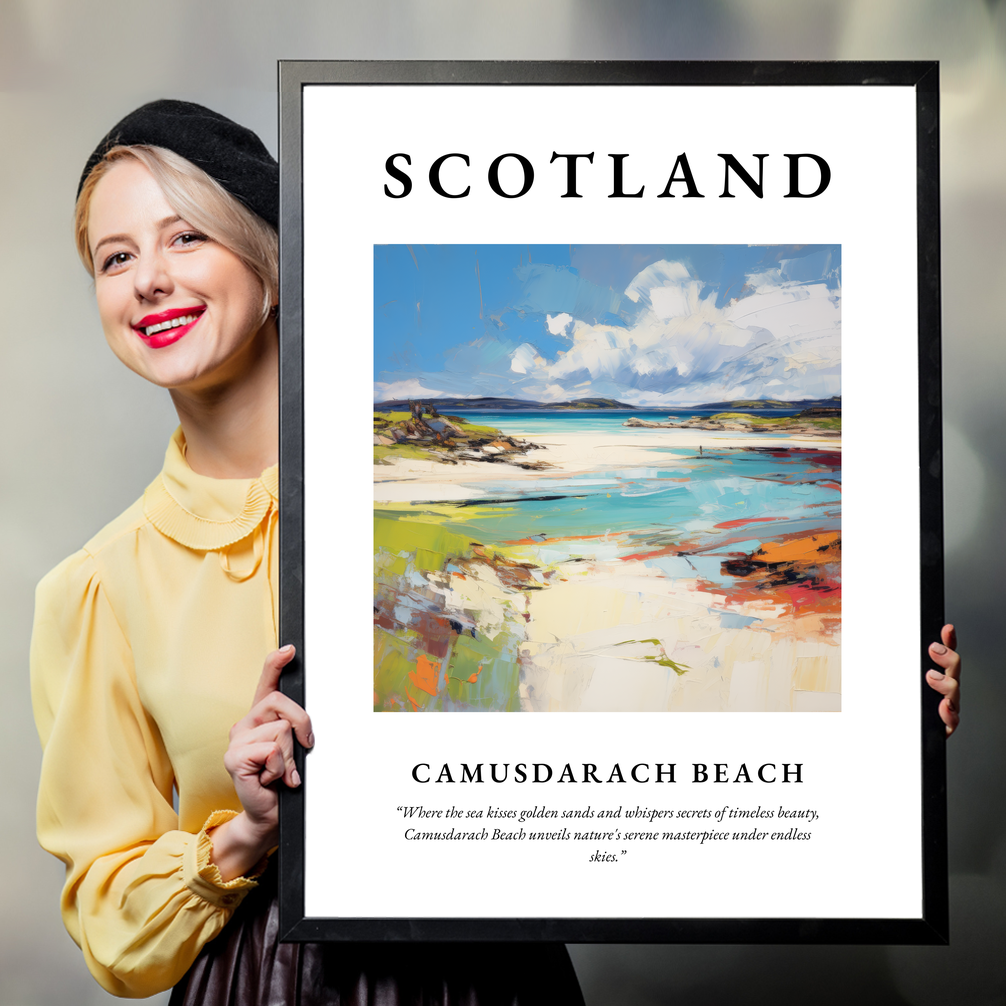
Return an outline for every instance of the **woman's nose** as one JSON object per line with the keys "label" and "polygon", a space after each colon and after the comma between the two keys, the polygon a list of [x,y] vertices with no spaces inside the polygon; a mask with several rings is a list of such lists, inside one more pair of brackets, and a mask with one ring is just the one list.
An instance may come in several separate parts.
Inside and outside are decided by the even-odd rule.
{"label": "woman's nose", "polygon": [[155,301],[173,292],[173,283],[166,258],[158,249],[139,256],[134,273],[134,287],[137,299],[141,301]]}

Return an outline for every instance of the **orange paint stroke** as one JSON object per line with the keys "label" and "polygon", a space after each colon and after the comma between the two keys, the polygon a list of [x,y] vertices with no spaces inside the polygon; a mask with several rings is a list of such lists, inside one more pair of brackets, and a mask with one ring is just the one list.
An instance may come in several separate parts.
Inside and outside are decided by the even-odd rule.
{"label": "orange paint stroke", "polygon": [[[826,537],[830,540],[841,538],[838,532],[818,532],[814,535],[809,537],[807,531],[801,530],[780,534],[776,542],[767,542],[757,553],[753,553],[752,558],[765,559],[764,548],[778,548],[790,542],[809,541],[811,537],[822,539],[817,544],[822,544]],[[750,541],[750,536],[742,534],[721,538],[712,542],[688,549],[687,543],[681,542],[678,546],[683,554],[724,554],[724,550],[731,545]],[[770,562],[786,561],[787,555],[764,560]]]}
{"label": "orange paint stroke", "polygon": [[504,542],[508,545],[539,545],[567,541],[585,541],[609,538],[611,536],[604,534],[599,534],[595,535],[581,535],[547,538],[526,538]]}
{"label": "orange paint stroke", "polygon": [[646,560],[671,555],[677,555],[682,554],[682,546],[679,544],[670,546],[666,546],[647,552],[643,552],[635,553],[618,557],[620,561]]}
{"label": "orange paint stroke", "polygon": [[804,532],[784,536],[778,541],[765,543],[751,556],[765,563],[796,562],[805,562],[814,561],[821,562],[834,561],[834,555],[839,552],[841,536],[839,532],[824,532],[808,536]]}
{"label": "orange paint stroke", "polygon": [[752,518],[742,518],[719,523],[713,526],[719,529],[729,529],[741,527],[750,524],[765,522],[770,522],[787,519],[782,517],[756,517]]}
{"label": "orange paint stroke", "polygon": [[427,658],[424,654],[420,654],[417,659],[416,672],[409,672],[409,680],[418,688],[433,696],[437,695],[437,686],[439,675],[439,664]]}
{"label": "orange paint stroke", "polygon": [[840,580],[841,538],[839,532],[821,532],[811,535],[797,533],[780,536],[780,540],[766,543],[745,558],[728,560],[722,568],[737,577],[733,585],[707,585],[700,580],[698,589],[717,595],[725,594],[730,605],[749,603],[759,598],[782,601],[795,616],[810,611],[818,616],[841,613],[841,584]]}

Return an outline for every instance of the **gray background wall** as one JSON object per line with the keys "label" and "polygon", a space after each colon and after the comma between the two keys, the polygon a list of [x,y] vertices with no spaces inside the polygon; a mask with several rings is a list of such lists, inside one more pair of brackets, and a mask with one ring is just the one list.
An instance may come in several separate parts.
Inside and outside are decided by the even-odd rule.
{"label": "gray background wall", "polygon": [[[88,281],[73,252],[70,223],[77,174],[96,140],[124,113],[147,99],[171,96],[201,101],[253,127],[276,149],[275,61],[279,58],[448,58],[941,59],[948,616],[959,626],[967,661],[964,725],[949,747],[949,791],[953,945],[949,948],[573,947],[588,1004],[846,1003],[989,1004],[1006,1002],[1006,784],[1003,731],[1006,691],[997,636],[1004,554],[1001,501],[1004,485],[1003,323],[1006,252],[1001,236],[1006,219],[1006,5],[995,0],[536,0],[372,0],[368,3],[260,0],[4,0],[0,5],[0,285],[3,316],[0,322],[0,682],[6,711],[0,731],[3,827],[0,831],[0,1006],[100,1003],[109,999],[90,979],[57,914],[61,867],[36,847],[32,821],[39,752],[30,712],[26,665],[34,585],[43,573],[138,496],[158,468],[174,418],[167,396],[130,375],[105,348]],[[912,556],[891,551],[891,576]]]}

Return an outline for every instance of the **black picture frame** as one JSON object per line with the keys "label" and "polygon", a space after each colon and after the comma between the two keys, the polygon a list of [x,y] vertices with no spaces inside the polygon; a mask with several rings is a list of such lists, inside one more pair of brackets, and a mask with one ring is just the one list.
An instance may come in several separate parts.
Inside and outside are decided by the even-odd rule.
{"label": "black picture frame", "polygon": [[802,86],[913,87],[916,108],[919,444],[921,623],[918,657],[922,720],[919,730],[922,792],[918,839],[922,846],[923,902],[919,918],[315,918],[305,915],[305,807],[312,794],[310,759],[299,749],[296,758],[304,784],[299,790],[282,790],[279,865],[281,932],[285,941],[407,940],[616,942],[872,944],[937,944],[949,941],[944,730],[936,712],[939,697],[925,685],[928,642],[939,638],[944,609],[943,582],[940,333],[939,77],[936,62],[424,62],[282,61],[279,66],[281,195],[280,228],[281,448],[281,558],[280,641],[295,643],[299,654],[283,675],[282,690],[311,711],[309,682],[310,652],[304,647],[304,574],[306,561],[304,538],[304,454],[302,132],[302,97],[305,86],[406,85],[433,89],[461,84],[500,87],[517,84],[593,86],[678,85],[785,87]]}

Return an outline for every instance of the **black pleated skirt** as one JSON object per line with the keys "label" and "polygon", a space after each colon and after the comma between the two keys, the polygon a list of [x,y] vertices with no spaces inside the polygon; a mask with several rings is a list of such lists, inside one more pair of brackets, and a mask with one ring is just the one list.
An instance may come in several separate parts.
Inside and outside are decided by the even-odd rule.
{"label": "black pleated skirt", "polygon": [[171,993],[170,1006],[583,1006],[583,997],[564,944],[520,943],[280,943],[274,870],[269,870],[258,888],[249,894],[221,934],[203,948],[189,972]]}

